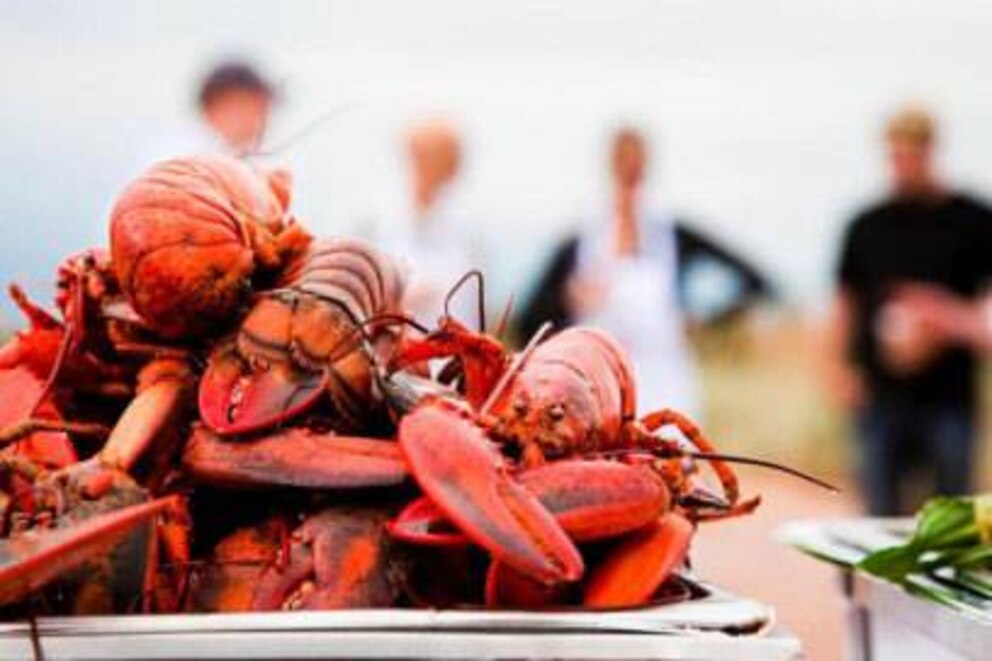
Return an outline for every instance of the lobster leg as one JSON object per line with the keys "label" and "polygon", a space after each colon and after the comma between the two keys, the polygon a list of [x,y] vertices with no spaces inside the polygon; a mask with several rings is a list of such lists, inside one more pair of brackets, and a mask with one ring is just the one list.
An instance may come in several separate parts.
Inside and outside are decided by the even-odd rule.
{"label": "lobster leg", "polygon": [[469,413],[444,400],[431,400],[403,418],[399,430],[400,445],[409,468],[423,490],[455,525],[475,543],[487,549],[493,556],[529,576],[545,583],[579,580],[584,570],[582,556],[551,514],[526,488],[511,476],[504,459],[489,440],[481,427],[472,420]]}
{"label": "lobster leg", "polygon": [[15,603],[68,571],[105,552],[133,530],[173,505],[173,498],[163,498],[157,500],[127,507],[92,517],[70,527],[25,531],[0,542],[0,605]]}
{"label": "lobster leg", "polygon": [[645,528],[634,533],[619,543],[600,564],[591,570],[585,592],[584,603],[587,607],[602,608],[615,608],[636,606],[647,602],[663,583],[683,562],[687,555],[694,529],[688,519],[676,512],[670,512]]}
{"label": "lobster leg", "polygon": [[[175,612],[179,610],[185,597],[185,590],[188,585],[189,569],[191,557],[190,534],[192,524],[188,504],[185,499],[176,498],[170,506],[164,510],[156,523],[155,534],[151,542],[153,559],[148,563],[145,586],[146,601],[153,602],[158,612]],[[160,575],[165,578],[165,586],[159,580]],[[157,561],[160,557],[165,559],[164,564]]]}
{"label": "lobster leg", "polygon": [[237,486],[256,486],[279,485],[327,489],[395,486],[406,480],[407,472],[397,444],[390,441],[316,433],[306,429],[291,428],[254,440],[237,441],[223,439],[204,426],[197,426],[185,446],[182,462],[192,475],[207,482]]}
{"label": "lobster leg", "polygon": [[[657,446],[659,439],[652,433],[663,427],[670,425],[675,426],[700,452],[716,452],[715,447],[694,422],[684,415],[672,409],[663,409],[644,416],[640,421],[646,434],[640,433],[641,438],[635,438],[635,444],[651,446]],[[731,506],[739,499],[739,486],[737,477],[730,465],[723,461],[716,459],[708,461],[720,481],[726,498]]]}
{"label": "lobster leg", "polygon": [[438,328],[422,338],[404,340],[391,361],[390,371],[394,372],[432,359],[456,356],[460,360],[464,374],[465,398],[473,408],[478,409],[486,400],[503,373],[507,363],[507,357],[502,344],[489,335],[472,331],[448,316],[443,319]]}
{"label": "lobster leg", "polygon": [[129,471],[160,435],[174,430],[186,407],[193,380],[189,367],[184,360],[173,358],[162,358],[148,364],[139,376],[139,393],[124,411],[99,454],[101,462],[108,466]]}

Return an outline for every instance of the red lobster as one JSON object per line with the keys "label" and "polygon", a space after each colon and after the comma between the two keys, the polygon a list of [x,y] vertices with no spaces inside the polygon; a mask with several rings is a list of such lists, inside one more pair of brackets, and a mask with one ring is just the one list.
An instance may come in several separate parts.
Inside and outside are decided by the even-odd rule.
{"label": "red lobster", "polygon": [[[419,342],[412,342],[395,365],[454,353],[465,363],[466,391],[470,401],[483,403],[474,410],[446,399],[432,398],[401,419],[398,437],[408,468],[431,501],[416,503],[393,524],[394,533],[411,541],[440,543],[429,531],[441,518],[451,521],[459,531],[491,553],[495,561],[487,590],[491,601],[514,595],[513,601],[535,603],[538,593],[587,577],[585,603],[602,606],[631,605],[645,601],[685,559],[696,520],[751,512],[759,499],[740,502],[737,477],[695,425],[676,411],[661,410],[637,420],[634,409],[634,383],[626,355],[610,335],[588,328],[568,329],[509,360],[492,337],[469,332],[452,319],[443,319],[439,328]],[[615,536],[632,532],[589,576],[575,543]],[[708,458],[723,486],[723,497],[713,494],[687,470],[687,456]],[[665,426],[676,426],[691,445],[664,439],[656,433]],[[481,360],[487,364],[470,367],[469,363]]]}

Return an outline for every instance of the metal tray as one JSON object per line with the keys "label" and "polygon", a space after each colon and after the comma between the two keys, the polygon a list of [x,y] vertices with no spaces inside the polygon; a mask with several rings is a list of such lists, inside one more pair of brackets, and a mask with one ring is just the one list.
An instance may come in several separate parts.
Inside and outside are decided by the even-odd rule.
{"label": "metal tray", "polygon": [[774,613],[769,607],[705,585],[708,595],[685,602],[623,611],[534,613],[461,610],[359,610],[312,612],[39,618],[34,621],[0,624],[0,658],[91,659],[151,658],[155,659],[286,658],[449,658],[795,659],[801,652],[798,640],[774,628]]}

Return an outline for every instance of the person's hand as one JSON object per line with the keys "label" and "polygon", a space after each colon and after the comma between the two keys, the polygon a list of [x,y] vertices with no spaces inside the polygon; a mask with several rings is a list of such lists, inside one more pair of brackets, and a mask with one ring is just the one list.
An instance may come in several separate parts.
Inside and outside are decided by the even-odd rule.
{"label": "person's hand", "polygon": [[892,301],[910,312],[916,321],[938,340],[946,344],[964,344],[973,341],[977,323],[981,323],[982,310],[969,299],[957,295],[941,287],[920,283],[909,283],[899,287],[893,292]]}
{"label": "person's hand", "polygon": [[876,320],[875,331],[882,361],[892,373],[899,375],[910,375],[918,372],[933,362],[948,346],[961,341],[962,306],[958,298],[939,288],[921,284],[911,284],[900,287],[882,307]]}

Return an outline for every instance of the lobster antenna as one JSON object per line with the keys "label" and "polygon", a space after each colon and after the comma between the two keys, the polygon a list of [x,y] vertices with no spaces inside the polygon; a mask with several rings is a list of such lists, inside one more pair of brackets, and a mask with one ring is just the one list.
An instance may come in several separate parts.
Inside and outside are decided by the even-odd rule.
{"label": "lobster antenna", "polygon": [[373,338],[369,335],[367,327],[377,324],[382,324],[385,326],[409,326],[425,334],[429,332],[427,328],[411,317],[397,313],[384,313],[367,318],[363,321],[355,323],[355,327],[343,338],[338,342],[331,354],[333,356],[334,352],[337,348],[345,345],[358,335],[366,343],[367,347],[371,346]]}
{"label": "lobster antenna", "polygon": [[379,324],[383,324],[387,326],[407,326],[427,335],[430,332],[428,328],[419,322],[412,317],[398,313],[381,313],[381,314],[370,317],[356,326],[363,329],[368,326]]}
{"label": "lobster antenna", "polygon": [[711,460],[755,466],[782,472],[813,484],[833,493],[841,493],[839,488],[810,474],[794,468],[768,460],[752,457],[731,454],[693,451],[684,452],[684,456],[706,460]]}
{"label": "lobster antenna", "polygon": [[502,312],[494,334],[498,339],[502,339],[507,328],[514,304],[514,295],[511,293],[506,303]]}
{"label": "lobster antenna", "polygon": [[509,366],[504,372],[493,388],[489,396],[483,404],[479,411],[479,415],[484,415],[506,388],[511,379],[522,367],[525,361],[537,346],[552,329],[552,322],[545,322],[533,335],[523,350],[516,355]]}
{"label": "lobster antenna", "polygon": [[485,285],[483,273],[477,269],[472,269],[463,275],[452,287],[447,294],[444,301],[444,313],[445,317],[450,317],[450,304],[454,297],[463,286],[471,279],[476,279],[477,285],[478,322],[480,332],[485,332],[486,323],[485,320]]}
{"label": "lobster antenna", "polygon": [[[814,476],[797,469],[765,459],[732,454],[700,451],[688,451],[680,449],[663,448],[654,450],[661,457],[681,457],[698,459],[710,461],[722,461],[733,463],[756,466],[785,473],[818,486],[833,493],[841,493],[839,488]],[[631,448],[604,452],[608,456],[621,456],[629,454],[636,454],[644,450]]]}
{"label": "lobster antenna", "polygon": [[71,323],[67,323],[64,328],[63,338],[60,342],[54,362],[38,396],[32,406],[29,412],[29,417],[34,416],[44,401],[50,394],[66,360],[71,347],[74,342],[73,326]]}
{"label": "lobster antenna", "polygon": [[273,146],[264,149],[260,148],[250,150],[244,153],[244,157],[267,157],[276,155],[287,150],[320,128],[330,120],[344,114],[355,106],[354,102],[346,102],[335,105],[326,110],[301,128]]}

